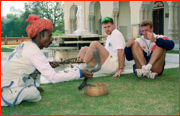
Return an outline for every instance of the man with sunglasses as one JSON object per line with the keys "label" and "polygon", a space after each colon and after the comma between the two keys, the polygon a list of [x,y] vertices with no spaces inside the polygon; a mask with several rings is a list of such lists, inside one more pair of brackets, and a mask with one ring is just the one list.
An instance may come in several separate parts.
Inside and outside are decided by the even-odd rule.
{"label": "man with sunglasses", "polygon": [[108,17],[104,17],[101,22],[103,26],[105,33],[108,35],[105,47],[98,42],[97,41],[93,41],[90,45],[89,47],[82,47],[78,55],[80,57],[79,60],[83,60],[85,63],[80,64],[79,67],[79,68],[83,69],[86,68],[88,63],[91,62],[95,67],[97,64],[97,63],[93,56],[93,52],[97,49],[98,49],[100,54],[101,60],[101,69],[97,72],[94,73],[93,77],[106,76],[112,74],[114,74],[113,77],[120,77],[121,74],[124,70],[125,55],[124,52],[125,43],[124,38],[121,32],[116,29],[115,30],[115,25],[112,18]]}
{"label": "man with sunglasses", "polygon": [[134,73],[138,76],[136,77],[146,77],[149,79],[155,79],[157,76],[162,74],[164,69],[165,63],[165,59],[166,51],[174,48],[174,42],[168,38],[162,35],[157,35],[154,33],[153,32],[153,25],[151,21],[146,19],[147,20],[143,20],[140,25],[143,36],[140,37],[136,39],[135,38],[131,38],[128,42],[125,48],[126,59],[129,60],[129,61],[134,59],[135,63],[133,66]]}

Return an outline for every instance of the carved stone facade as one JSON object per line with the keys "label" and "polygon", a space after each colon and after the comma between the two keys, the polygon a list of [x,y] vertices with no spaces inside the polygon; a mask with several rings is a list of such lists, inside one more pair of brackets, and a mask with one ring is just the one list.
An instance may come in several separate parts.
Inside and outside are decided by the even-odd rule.
{"label": "carved stone facade", "polygon": [[179,2],[177,1],[162,1],[162,3],[158,6],[155,1],[65,1],[65,30],[70,34],[77,29],[77,17],[76,19],[77,8],[78,4],[83,6],[84,14],[84,28],[87,29],[90,34],[105,34],[102,27],[101,22],[102,18],[106,17],[108,16],[113,18],[117,29],[119,29],[126,38],[127,40],[131,38],[132,36],[132,27],[135,25],[139,26],[138,25],[142,20],[147,19],[154,21],[153,20],[153,11],[159,9],[163,9],[163,22],[160,22],[164,25],[163,26],[158,28],[163,28],[163,34],[173,40],[177,43],[179,43]]}

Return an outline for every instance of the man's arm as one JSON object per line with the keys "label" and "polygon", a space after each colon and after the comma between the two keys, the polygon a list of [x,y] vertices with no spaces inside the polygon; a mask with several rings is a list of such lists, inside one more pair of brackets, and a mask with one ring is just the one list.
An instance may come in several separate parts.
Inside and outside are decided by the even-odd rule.
{"label": "man's arm", "polygon": [[133,60],[133,57],[131,48],[132,44],[136,43],[135,42],[135,38],[131,38],[131,40],[130,38],[125,48],[125,51],[126,59],[129,61]]}
{"label": "man's arm", "polygon": [[124,52],[125,50],[125,55],[127,60],[129,61],[133,60],[133,57],[131,47],[128,48],[126,45]]}
{"label": "man's arm", "polygon": [[147,39],[151,40],[151,41],[156,43],[156,45],[167,50],[170,50],[174,48],[174,42],[168,38],[164,36],[158,37],[154,37],[153,33],[152,32],[148,32],[147,35]]}
{"label": "man's arm", "polygon": [[118,49],[118,54],[119,66],[121,70],[123,68],[124,70],[124,66],[125,58],[124,49]]}
{"label": "man's arm", "polygon": [[161,38],[157,38],[156,43],[156,45],[167,50],[172,50],[174,47],[174,42],[171,40]]}
{"label": "man's arm", "polygon": [[119,64],[119,68],[113,76],[114,77],[120,77],[120,75],[124,70],[124,66],[125,58],[124,49],[118,49],[118,56]]}
{"label": "man's arm", "polygon": [[66,73],[56,73],[47,60],[43,53],[40,53],[36,54],[32,56],[31,55],[30,62],[45,78],[53,83],[56,83],[66,81],[78,79],[83,77],[81,76],[84,76],[86,78],[90,78],[94,75],[93,74],[88,72],[89,71],[78,69],[77,71]]}

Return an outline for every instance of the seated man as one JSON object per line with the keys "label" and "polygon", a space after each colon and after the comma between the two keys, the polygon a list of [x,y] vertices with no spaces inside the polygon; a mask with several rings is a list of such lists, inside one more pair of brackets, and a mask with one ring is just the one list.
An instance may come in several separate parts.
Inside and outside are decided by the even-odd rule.
{"label": "seated man", "polygon": [[134,39],[136,38],[131,38],[128,42],[125,48],[126,59],[129,60],[129,61],[134,59],[135,63],[133,66],[134,73],[139,77],[141,77],[145,76],[150,79],[155,79],[156,77],[157,76],[162,74],[164,69],[165,63],[165,59],[166,51],[174,48],[174,42],[168,38],[162,35],[155,35],[157,34],[153,33],[153,29],[152,22],[149,20],[143,20],[140,25],[143,36],[139,37],[141,38]]}
{"label": "seated man", "polygon": [[32,40],[33,41],[25,42],[21,43],[12,53],[8,59],[7,63],[6,63],[2,69],[3,76],[1,78],[1,106],[12,106],[20,104],[22,101],[33,102],[37,102],[41,100],[41,97],[40,92],[44,90],[44,89],[36,86],[38,78],[39,72],[43,75],[50,81],[54,83],[81,78],[82,76],[86,78],[92,78],[93,74],[88,72],[89,71],[79,69],[73,72],[67,73],[56,73],[52,67],[56,67],[55,63],[50,65],[45,56],[42,52],[41,49],[44,47],[48,47],[53,40],[52,36],[53,24],[50,20],[46,19],[39,19],[39,16],[35,15],[31,14],[33,15],[29,15],[28,19],[26,21],[30,22],[26,29],[28,35]]}
{"label": "seated man", "polygon": [[97,63],[93,56],[93,52],[97,49],[99,50],[99,52],[101,60],[101,69],[97,72],[94,73],[93,77],[104,76],[111,75],[109,74],[114,74],[113,77],[120,77],[120,75],[124,69],[125,56],[124,51],[125,43],[123,35],[116,29],[115,30],[115,25],[112,18],[108,17],[106,17],[101,21],[105,32],[108,35],[105,47],[100,44],[99,42],[95,41],[91,43],[89,47],[82,47],[78,55],[80,57],[79,60],[83,60],[85,62],[84,64],[80,64],[79,67],[82,69],[86,68],[87,65],[90,61],[95,67],[97,64]]}

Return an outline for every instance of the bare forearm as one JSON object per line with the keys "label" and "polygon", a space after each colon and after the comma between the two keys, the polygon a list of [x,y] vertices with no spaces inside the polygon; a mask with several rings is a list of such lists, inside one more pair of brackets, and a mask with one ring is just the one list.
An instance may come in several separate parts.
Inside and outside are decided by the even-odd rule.
{"label": "bare forearm", "polygon": [[118,49],[118,57],[119,63],[119,67],[122,68],[124,67],[125,58],[124,49],[120,49],[119,51]]}

